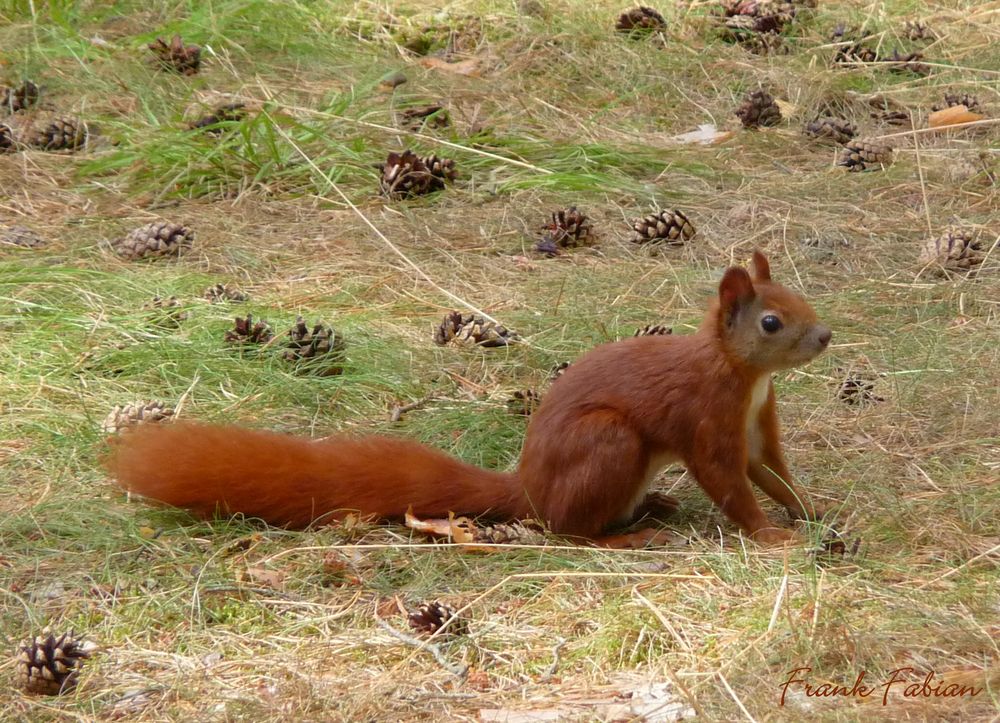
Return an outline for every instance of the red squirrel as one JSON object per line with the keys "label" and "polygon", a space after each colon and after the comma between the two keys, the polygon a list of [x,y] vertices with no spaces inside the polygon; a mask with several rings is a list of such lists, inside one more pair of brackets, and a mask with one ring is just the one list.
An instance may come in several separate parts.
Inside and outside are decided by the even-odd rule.
{"label": "red squirrel", "polygon": [[798,518],[815,518],[823,513],[793,483],[782,454],[771,372],[807,363],[827,347],[832,334],[802,297],[771,280],[768,260],[760,251],[753,253],[752,274],[740,267],[727,268],[698,332],[688,335],[654,335],[629,338],[597,347],[572,364],[554,384],[532,416],[516,473],[483,470],[413,441],[386,437],[312,439],[237,427],[181,423],[142,426],[114,441],[105,464],[123,488],[203,516],[239,513],[281,526],[301,528],[356,512],[387,519],[402,518],[409,508],[419,517],[446,517],[449,512],[508,519],[533,518],[544,521],[552,532],[615,546],[630,546],[659,539],[652,529],[615,537],[608,532],[651,513],[672,511],[677,501],[648,489],[660,468],[681,461],[707,494],[735,524],[759,543],[772,544],[791,539],[794,533],[771,522],[754,496],[751,481]]}

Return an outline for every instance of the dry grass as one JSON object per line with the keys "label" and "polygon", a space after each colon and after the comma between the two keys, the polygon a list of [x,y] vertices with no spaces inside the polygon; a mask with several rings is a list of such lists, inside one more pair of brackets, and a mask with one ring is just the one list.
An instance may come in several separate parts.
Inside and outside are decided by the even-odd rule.
{"label": "dry grass", "polygon": [[[480,78],[425,68],[370,22],[390,9],[385,3],[243,3],[118,5],[62,1],[45,8],[12,0],[0,9],[0,74],[39,78],[48,103],[101,129],[87,152],[0,154],[0,223],[27,225],[51,240],[43,250],[0,249],[0,401],[0,645],[6,650],[44,625],[81,631],[102,646],[74,693],[55,699],[29,698],[13,689],[13,661],[0,663],[0,717],[9,720],[103,719],[156,720],[476,720],[483,709],[558,710],[563,719],[625,719],[618,694],[661,683],[705,720],[988,720],[998,712],[1000,396],[997,124],[951,133],[912,133],[871,119],[866,99],[877,92],[913,109],[917,128],[945,91],[977,93],[991,118],[1000,117],[1000,4],[993,2],[828,2],[794,31],[791,54],[759,58],[713,38],[706,2],[662,9],[671,25],[665,46],[622,39],[611,31],[619,5],[551,3],[547,20],[517,13],[512,3],[453,3],[448,13],[480,17],[482,28],[454,59],[480,58]],[[820,565],[806,548],[770,553],[746,543],[678,469],[661,480],[682,502],[676,548],[620,553],[551,545],[478,554],[413,538],[399,527],[355,525],[294,534],[237,520],[208,524],[124,498],[95,465],[100,421],[113,404],[163,398],[188,418],[230,420],[318,436],[342,429],[411,435],[477,463],[505,469],[516,461],[525,422],[504,409],[511,391],[543,387],[553,365],[651,322],[692,329],[722,267],[764,247],[781,279],[808,295],[836,333],[827,356],[777,380],[791,464],[813,495],[841,506],[842,526],[863,542],[858,556]],[[240,359],[220,343],[235,314],[249,311],[282,330],[299,314],[333,323],[349,340],[347,372],[335,378],[298,377],[272,357]],[[811,667],[810,681],[852,685],[861,671],[878,683],[904,665],[986,688],[972,699],[807,699],[799,689],[780,707],[780,686],[794,667]],[[392,204],[377,197],[375,163],[407,144],[457,159],[460,183],[435,197]],[[807,140],[799,130],[826,103],[862,125],[864,136],[892,138],[898,160],[885,171],[849,175],[834,167],[835,147]],[[828,31],[841,19],[860,25],[883,47],[924,45],[936,71],[925,79],[874,67],[831,70]],[[455,296],[519,331],[529,343],[500,351],[436,348],[429,333]],[[976,228],[990,255],[976,279],[934,280],[916,262],[921,243],[954,223]],[[112,256],[107,241],[159,217],[180,220],[197,230],[196,248],[179,261],[128,264]],[[718,146],[680,146],[670,137],[709,122],[737,130],[731,109],[758,84],[793,106],[790,118],[775,130],[742,131]],[[436,643],[445,665],[382,628],[408,629],[402,610],[436,597],[462,609],[470,634]],[[593,217],[600,245],[549,260],[531,254],[538,228],[551,211],[574,203]],[[628,219],[673,204],[686,211],[700,232],[683,250],[648,251],[629,242]],[[194,79],[165,77],[143,60],[143,42],[175,31],[210,48],[204,71]],[[244,98],[257,112],[217,141],[184,131],[184,119],[221,92]],[[415,136],[395,128],[399,108],[437,100],[450,107],[454,127]],[[883,403],[852,408],[836,398],[844,367],[874,371]],[[177,329],[154,327],[140,307],[154,295],[181,297],[192,317]],[[252,294],[246,305],[212,305],[200,298],[204,286],[224,279]],[[904,19],[926,19],[940,37],[922,45],[899,39]],[[421,28],[432,10],[392,6],[405,25]],[[378,81],[399,69],[409,80],[390,93]],[[434,397],[391,424],[393,406]]]}

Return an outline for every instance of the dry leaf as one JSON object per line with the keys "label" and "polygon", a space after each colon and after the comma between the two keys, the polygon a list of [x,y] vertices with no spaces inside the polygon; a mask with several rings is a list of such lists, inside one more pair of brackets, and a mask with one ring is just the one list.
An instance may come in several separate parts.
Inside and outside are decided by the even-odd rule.
{"label": "dry leaf", "polygon": [[933,128],[938,128],[984,120],[985,116],[981,114],[971,112],[965,105],[956,105],[931,113],[928,119],[928,127]]}
{"label": "dry leaf", "polygon": [[718,144],[730,138],[735,134],[731,131],[719,131],[714,124],[703,124],[698,126],[697,130],[674,136],[669,139],[681,143],[696,143],[704,145]]}
{"label": "dry leaf", "polygon": [[414,516],[410,508],[405,515],[405,525],[409,528],[429,535],[447,537],[458,543],[467,543],[475,540],[475,524],[468,517],[456,517],[450,514],[448,519],[434,518],[422,520]]}
{"label": "dry leaf", "polygon": [[427,68],[439,70],[465,76],[478,77],[481,73],[479,66],[480,58],[474,58],[452,63],[433,57],[428,57],[420,59],[420,64]]}
{"label": "dry leaf", "polygon": [[249,567],[244,572],[244,580],[250,582],[277,590],[283,589],[284,585],[285,573],[281,571],[267,570],[269,569],[258,567]]}

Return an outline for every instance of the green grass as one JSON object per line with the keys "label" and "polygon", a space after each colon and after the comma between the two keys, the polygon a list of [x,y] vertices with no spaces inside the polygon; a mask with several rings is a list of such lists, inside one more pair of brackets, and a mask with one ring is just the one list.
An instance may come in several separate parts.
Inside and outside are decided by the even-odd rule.
{"label": "green grass", "polygon": [[[612,32],[619,5],[550,2],[548,19],[519,13],[513,3],[408,4],[279,2],[0,2],[0,84],[31,77],[43,84],[45,111],[80,117],[95,131],[88,150],[71,155],[30,151],[0,155],[0,225],[28,225],[51,241],[42,250],[0,248],[0,649],[43,629],[74,629],[101,646],[73,693],[48,700],[15,689],[13,659],[0,658],[0,718],[23,721],[122,718],[141,720],[478,720],[480,709],[560,710],[564,719],[608,719],[608,706],[645,682],[663,683],[707,720],[987,720],[998,714],[997,642],[1000,385],[1000,249],[993,250],[977,279],[918,278],[921,243],[953,224],[976,229],[986,249],[997,240],[999,203],[996,129],[910,136],[869,116],[868,96],[882,93],[913,110],[918,128],[945,92],[976,93],[990,118],[1000,116],[996,15],[980,2],[826,2],[787,33],[791,54],[759,57],[717,40],[707,5],[660,7],[670,23],[666,43],[630,41]],[[840,526],[862,545],[856,557],[819,565],[806,545],[778,554],[746,543],[679,468],[659,480],[683,502],[671,526],[685,542],[657,550],[618,553],[552,544],[480,554],[430,543],[400,526],[357,523],[293,533],[238,519],[212,522],[126,498],[100,469],[101,421],[113,405],[163,399],[187,419],[234,422],[318,437],[337,432],[406,435],[483,465],[506,470],[515,465],[527,421],[505,409],[514,390],[545,390],[553,366],[653,322],[692,332],[724,266],[745,261],[755,246],[768,251],[776,277],[807,295],[836,334],[826,356],[776,379],[788,455],[806,490],[840,510]],[[779,707],[780,685],[793,667],[812,666],[811,681],[851,685],[861,671],[877,682],[904,665],[991,684],[975,699],[865,701],[795,697]],[[276,349],[242,355],[221,342],[234,317],[249,312],[281,333],[299,316],[331,323],[348,341],[343,375],[321,378],[296,374]],[[869,137],[888,136],[897,154],[885,171],[849,175],[834,167],[835,148],[804,138],[799,129],[825,107],[837,107]],[[379,197],[376,164],[403,147],[456,159],[460,179],[446,191],[403,203]],[[861,25],[885,50],[924,48],[928,60],[946,65],[925,79],[868,67],[831,70],[829,32],[840,21]],[[438,644],[445,663],[469,668],[463,679],[379,626],[376,616],[405,632],[404,610],[438,597],[461,609],[471,634]],[[430,334],[456,297],[491,314],[527,340],[505,350],[436,347]],[[177,260],[129,263],[114,257],[109,241],[159,217],[194,228],[195,248]],[[546,260],[531,250],[549,213],[572,204],[595,223],[596,246]],[[648,249],[629,241],[629,221],[659,207],[680,207],[699,231],[684,249]],[[204,70],[190,79],[158,72],[146,59],[146,43],[175,32],[206,47]],[[789,118],[774,130],[741,131],[731,113],[745,92],[762,86],[787,103]],[[452,60],[479,58],[478,76],[428,69],[398,44],[416,32],[440,48],[466,42]],[[881,403],[855,408],[836,397],[848,366],[873,372]],[[448,106],[452,127],[414,132],[398,128],[400,109],[434,102]],[[237,98],[251,110],[216,136],[188,130],[190,120]],[[176,327],[159,325],[145,305],[154,297],[178,296],[188,317]],[[708,122],[735,133],[717,146],[680,145],[671,138]],[[201,292],[221,280],[248,291],[248,302],[210,304]],[[904,39],[906,19],[926,19],[940,40],[925,44]],[[409,79],[391,92],[379,80],[399,70]],[[449,41],[439,28],[451,24],[470,34]],[[426,401],[391,423],[394,406]],[[805,531],[812,546],[825,532],[816,526]],[[389,8],[397,25],[381,28]]]}

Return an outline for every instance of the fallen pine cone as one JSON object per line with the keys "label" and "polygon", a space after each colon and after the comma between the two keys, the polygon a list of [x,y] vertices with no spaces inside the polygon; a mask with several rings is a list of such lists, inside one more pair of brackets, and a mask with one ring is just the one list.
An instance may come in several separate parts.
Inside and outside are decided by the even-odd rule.
{"label": "fallen pine cone", "polygon": [[875,166],[884,167],[892,163],[893,150],[890,146],[867,140],[852,140],[844,145],[837,165],[845,167],[851,172],[863,171]]}
{"label": "fallen pine cone", "polygon": [[435,344],[444,345],[450,342],[463,343],[470,343],[484,347],[497,347],[506,346],[520,339],[518,335],[501,325],[474,314],[464,314],[454,311],[449,313],[435,331],[434,338]]}
{"label": "fallen pine cone", "polygon": [[175,409],[166,406],[163,401],[153,401],[151,402],[137,402],[124,405],[116,405],[108,414],[102,423],[101,428],[104,433],[111,434],[116,434],[126,429],[143,424],[168,421],[175,415]]}
{"label": "fallen pine cone", "polygon": [[616,23],[616,31],[635,37],[665,30],[667,26],[666,20],[659,12],[652,8],[644,6],[639,6],[622,12]]}
{"label": "fallen pine cone", "polygon": [[494,544],[508,544],[539,545],[545,543],[545,535],[540,531],[529,527],[521,523],[498,523],[492,525],[476,528],[474,535],[474,541],[479,543]]}
{"label": "fallen pine cone", "polygon": [[237,317],[233,328],[227,331],[224,336],[224,341],[228,343],[243,346],[264,344],[272,340],[274,336],[273,332],[269,324],[262,320],[254,321],[249,313],[245,318]]}
{"label": "fallen pine cone", "polygon": [[72,631],[57,637],[46,628],[41,635],[21,645],[17,662],[18,669],[17,673],[19,685],[29,693],[57,695],[70,691],[75,687],[82,665],[91,655],[91,646],[77,639]]}
{"label": "fallen pine cone", "polygon": [[185,45],[180,35],[174,35],[169,43],[159,37],[147,46],[153,53],[158,65],[161,69],[185,75],[192,75],[197,74],[200,68],[201,57],[201,47],[197,45]]}
{"label": "fallen pine cone", "polygon": [[684,213],[677,209],[659,211],[634,221],[632,226],[634,233],[632,240],[637,243],[661,243],[672,246],[679,246],[694,237],[696,230]]}
{"label": "fallen pine cone", "polygon": [[39,85],[30,80],[26,79],[18,87],[0,87],[0,113],[11,114],[26,110],[38,102],[40,95]]}
{"label": "fallen pine cone", "polygon": [[528,417],[536,410],[541,403],[541,395],[530,388],[523,391],[515,391],[508,400],[506,404],[508,411],[515,415]]}
{"label": "fallen pine cone", "polygon": [[932,111],[940,111],[952,107],[961,105],[965,106],[968,111],[977,112],[981,112],[981,107],[979,99],[975,96],[967,94],[956,94],[948,93],[944,95],[943,103],[937,103],[932,106]]}
{"label": "fallen pine cone", "polygon": [[838,398],[843,402],[850,405],[862,407],[874,405],[886,401],[875,393],[879,375],[872,372],[856,369],[842,370],[838,370],[845,375],[839,386],[838,393]]}
{"label": "fallen pine cone", "polygon": [[440,601],[432,601],[421,605],[417,610],[409,613],[408,618],[411,627],[418,632],[432,635],[443,629],[437,637],[452,636],[460,636],[468,633],[468,626],[465,620],[457,617],[454,608]]}
{"label": "fallen pine cone", "polygon": [[339,333],[331,327],[322,323],[317,323],[311,329],[305,322],[301,316],[287,333],[286,350],[282,355],[285,360],[296,364],[299,370],[306,373],[313,373],[320,376],[331,376],[341,374],[343,369],[345,346],[343,339]]}
{"label": "fallen pine cone", "polygon": [[212,303],[227,302],[231,301],[236,302],[248,301],[249,296],[240,290],[225,283],[218,283],[207,288],[203,293],[203,297]]}
{"label": "fallen pine cone", "polygon": [[949,229],[946,233],[926,242],[917,261],[923,267],[927,267],[931,275],[948,276],[955,274],[972,274],[985,258],[982,246],[971,229]]}

